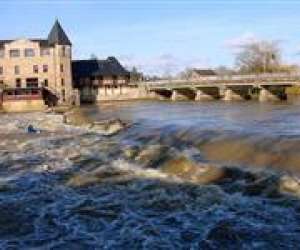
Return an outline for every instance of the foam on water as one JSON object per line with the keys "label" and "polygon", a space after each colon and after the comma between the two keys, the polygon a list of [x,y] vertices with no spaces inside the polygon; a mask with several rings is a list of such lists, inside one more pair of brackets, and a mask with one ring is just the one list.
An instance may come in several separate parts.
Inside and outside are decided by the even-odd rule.
{"label": "foam on water", "polygon": [[[119,135],[111,137],[106,137],[93,133],[85,133],[69,130],[62,134],[54,134],[43,136],[34,135],[13,140],[4,139],[0,145],[0,248],[31,249],[297,249],[300,245],[300,208],[298,179],[294,176],[288,176],[282,169],[278,170],[270,163],[262,168],[252,168],[251,157],[257,152],[265,152],[278,151],[293,154],[298,146],[297,136],[290,137],[291,130],[284,136],[275,134],[271,136],[253,131],[249,133],[239,131],[215,129],[199,122],[194,126],[176,124],[171,125],[166,122],[155,124],[137,119],[136,124]],[[193,173],[187,172],[183,175],[173,175],[163,171],[163,166],[174,159],[185,156],[195,167],[218,162],[218,167],[223,169],[224,175],[216,181],[202,185],[192,182]],[[213,150],[213,143],[218,155],[209,155]],[[244,144],[255,149],[243,149]],[[236,150],[230,149],[236,144]],[[226,153],[222,154],[222,146]],[[231,160],[231,164],[223,163]],[[231,154],[228,159],[223,158]]]}

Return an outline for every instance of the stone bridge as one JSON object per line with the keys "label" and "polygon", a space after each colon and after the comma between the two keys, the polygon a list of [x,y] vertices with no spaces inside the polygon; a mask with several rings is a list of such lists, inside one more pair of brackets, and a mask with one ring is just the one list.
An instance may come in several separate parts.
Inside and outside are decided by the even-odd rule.
{"label": "stone bridge", "polygon": [[208,76],[196,81],[182,80],[166,80],[140,83],[151,93],[157,97],[165,99],[169,98],[172,100],[184,100],[191,99],[199,101],[202,100],[207,100],[222,99],[226,101],[241,100],[247,100],[255,97],[259,99],[259,101],[272,101],[285,100],[287,99],[286,88],[293,86],[300,86],[300,74],[263,74],[259,75],[244,75],[222,76]]}

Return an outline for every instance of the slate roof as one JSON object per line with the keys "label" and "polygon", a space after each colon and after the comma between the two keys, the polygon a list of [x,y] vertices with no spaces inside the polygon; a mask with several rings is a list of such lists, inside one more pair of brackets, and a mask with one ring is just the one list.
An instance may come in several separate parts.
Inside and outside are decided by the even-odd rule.
{"label": "slate roof", "polygon": [[[58,20],[56,20],[49,34],[47,39],[39,39],[33,38],[28,40],[35,42],[39,42],[41,47],[47,47],[55,45],[53,44],[64,45],[72,45],[68,37],[62,28]],[[11,39],[12,40],[0,40],[0,48],[3,48],[5,44],[15,41]]]}
{"label": "slate roof", "polygon": [[197,73],[199,76],[213,76],[217,75],[215,71],[211,69],[193,69],[193,72]]}
{"label": "slate roof", "polygon": [[7,43],[9,43],[13,41],[14,40],[0,40],[0,47],[1,49],[5,47],[3,46]]}
{"label": "slate roof", "polygon": [[60,45],[72,45],[67,35],[66,34],[58,21],[59,20],[56,20],[54,25],[51,30],[48,36],[48,41],[49,45],[57,44]]}
{"label": "slate roof", "polygon": [[75,82],[82,78],[101,76],[129,76],[129,72],[123,67],[115,57],[109,57],[105,60],[99,60],[95,59],[85,60],[76,60],[72,62],[72,72]]}

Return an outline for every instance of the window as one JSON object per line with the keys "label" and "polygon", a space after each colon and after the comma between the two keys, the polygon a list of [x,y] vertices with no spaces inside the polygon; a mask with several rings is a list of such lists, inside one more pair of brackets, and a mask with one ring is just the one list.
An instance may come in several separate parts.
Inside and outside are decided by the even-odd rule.
{"label": "window", "polygon": [[43,72],[46,73],[48,72],[48,65],[43,65]]}
{"label": "window", "polygon": [[62,56],[66,56],[66,50],[65,46],[62,46],[62,51],[61,49],[62,53]]}
{"label": "window", "polygon": [[33,65],[33,73],[38,73],[38,65]]}
{"label": "window", "polygon": [[18,49],[12,49],[9,51],[10,57],[20,57],[20,50]]}
{"label": "window", "polygon": [[65,96],[66,98],[65,90],[64,88],[62,91],[63,102],[67,101],[66,100],[66,99]]}
{"label": "window", "polygon": [[63,88],[64,84],[65,86],[64,79],[61,79],[61,85]]}
{"label": "window", "polygon": [[44,82],[44,86],[47,87],[48,87],[48,79],[45,79]]}
{"label": "window", "polygon": [[37,88],[38,86],[38,78],[27,78],[26,81],[26,87],[29,88]]}
{"label": "window", "polygon": [[0,75],[4,74],[3,73],[3,68],[4,67],[0,66]]}
{"label": "window", "polygon": [[5,50],[4,49],[0,49],[0,58],[4,58],[5,54]]}
{"label": "window", "polygon": [[3,84],[4,86],[4,81],[2,80],[0,80],[0,86],[1,88]]}
{"label": "window", "polygon": [[61,64],[60,67],[60,72],[63,73],[64,69],[63,64]]}
{"label": "window", "polygon": [[19,66],[15,66],[14,69],[14,71],[16,75],[20,74],[20,67]]}
{"label": "window", "polygon": [[35,52],[34,49],[28,48],[26,48],[24,53],[25,57],[34,57],[35,56]]}
{"label": "window", "polygon": [[21,80],[22,79],[18,78],[16,80],[16,88],[21,88]]}
{"label": "window", "polygon": [[46,56],[50,55],[50,51],[49,48],[42,48],[40,52],[41,56]]}

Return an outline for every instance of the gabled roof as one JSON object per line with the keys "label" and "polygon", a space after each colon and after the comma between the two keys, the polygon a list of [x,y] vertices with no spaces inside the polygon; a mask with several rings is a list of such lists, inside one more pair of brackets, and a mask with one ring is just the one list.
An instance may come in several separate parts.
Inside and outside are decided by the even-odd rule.
{"label": "gabled roof", "polygon": [[77,60],[72,62],[72,71],[75,81],[80,79],[83,78],[101,76],[129,76],[129,72],[126,70],[124,68],[115,57],[109,57],[105,60],[99,60],[95,59],[87,60]]}
{"label": "gabled roof", "polygon": [[67,35],[66,34],[58,21],[59,20],[56,20],[54,25],[51,30],[48,36],[48,41],[49,45],[52,45],[56,44],[61,45],[72,45]]}
{"label": "gabled roof", "polygon": [[200,76],[213,76],[217,75],[215,71],[211,69],[193,69],[192,71],[196,73]]}

